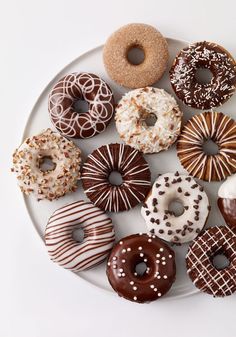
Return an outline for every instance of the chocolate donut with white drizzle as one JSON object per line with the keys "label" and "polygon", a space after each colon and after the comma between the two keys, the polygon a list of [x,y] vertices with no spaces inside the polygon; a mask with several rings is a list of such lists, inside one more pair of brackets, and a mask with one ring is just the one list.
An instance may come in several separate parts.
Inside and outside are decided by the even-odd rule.
{"label": "chocolate donut with white drizzle", "polygon": [[[140,152],[127,145],[121,144],[107,144],[93,151],[88,157],[84,164],[81,177],[84,190],[89,199],[97,206],[107,211],[114,212],[124,211],[134,207],[144,200],[149,191],[150,187],[151,174],[148,165],[146,161]],[[116,171],[120,173],[123,181],[120,185],[112,185],[109,181],[109,176],[112,171]]]}
{"label": "chocolate donut with white drizzle", "polygon": [[[180,99],[187,105],[199,109],[209,109],[221,105],[231,97],[235,91],[236,85],[236,63],[232,56],[222,47],[214,43],[204,41],[191,44],[180,52],[176,57],[170,71],[170,79],[173,89],[178,97]],[[196,71],[200,68],[204,68],[209,69],[212,74],[212,78],[210,83],[200,83],[196,78]]]}
{"label": "chocolate donut with white drizzle", "polygon": [[[51,120],[53,124],[62,135],[73,138],[89,138],[104,131],[109,123],[113,115],[115,102],[112,91],[106,82],[95,74],[83,72],[84,73],[74,73],[68,74],[59,80],[54,86],[49,94],[48,107]],[[79,100],[85,100],[88,104],[88,111],[79,113],[75,110],[74,105]]]}
{"label": "chocolate donut with white drizzle", "polygon": [[[181,175],[178,172],[159,175],[154,183],[151,191],[141,209],[141,214],[145,220],[149,231],[153,231],[156,235],[162,239],[176,244],[180,244],[188,242],[194,239],[202,230],[207,220],[210,206],[208,198],[202,186],[197,183],[191,176]],[[183,213],[177,217],[174,212],[169,210],[169,206],[173,201],[177,201],[181,203],[183,207]]]}

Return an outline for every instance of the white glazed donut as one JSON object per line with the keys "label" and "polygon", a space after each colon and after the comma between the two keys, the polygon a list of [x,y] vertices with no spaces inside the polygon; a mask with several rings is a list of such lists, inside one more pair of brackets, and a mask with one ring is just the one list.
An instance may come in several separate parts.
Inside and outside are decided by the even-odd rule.
{"label": "white glazed donut", "polygon": [[[16,173],[18,184],[21,189],[21,191],[27,195],[34,194],[38,200],[46,199],[51,200],[59,198],[69,192],[75,191],[77,188],[77,182],[80,177],[80,173],[81,151],[74,143],[50,129],[48,129],[37,135],[26,139],[13,155],[13,166],[12,171]],[[50,158],[55,167],[54,169],[45,171],[41,170],[40,166],[45,157]]]}
{"label": "white glazed donut", "polygon": [[[210,208],[208,198],[202,186],[197,183],[191,176],[181,175],[178,172],[162,174],[157,178],[147,199],[141,210],[141,213],[146,222],[148,229],[153,232],[163,240],[179,244],[188,242],[194,239],[202,230],[207,220]],[[179,201],[183,206],[183,214],[179,216],[175,216],[174,212],[169,211],[169,206],[172,201]]]}
{"label": "white glazed donut", "polygon": [[[81,200],[67,205],[55,211],[49,219],[45,232],[45,243],[49,254],[52,260],[65,268],[74,271],[80,271],[89,269],[101,263],[108,255],[113,245],[115,238],[114,229],[111,220],[104,211],[95,206],[89,202]],[[76,241],[73,237],[73,232],[77,229],[82,229],[84,232],[84,238],[82,242]]]}
{"label": "white glazed donut", "polygon": [[[183,114],[179,108],[174,97],[167,93],[165,90],[152,87],[148,87],[144,88],[136,89],[125,94],[117,106],[115,117],[117,130],[122,140],[127,144],[135,148],[144,153],[156,153],[169,148],[176,140],[180,132]],[[156,117],[156,123],[152,126],[148,126],[145,120],[151,115]]]}

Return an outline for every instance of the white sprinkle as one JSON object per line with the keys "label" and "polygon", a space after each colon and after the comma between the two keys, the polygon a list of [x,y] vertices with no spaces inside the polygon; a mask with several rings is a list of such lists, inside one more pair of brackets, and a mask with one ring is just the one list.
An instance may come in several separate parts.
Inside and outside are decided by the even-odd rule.
{"label": "white sprinkle", "polygon": [[159,275],[158,274],[157,279],[161,279],[161,276]]}
{"label": "white sprinkle", "polygon": [[115,264],[113,264],[113,269],[116,269],[117,267],[117,265]]}
{"label": "white sprinkle", "polygon": [[137,287],[135,286],[133,286],[133,290],[136,291],[137,289]]}
{"label": "white sprinkle", "polygon": [[119,270],[122,274],[123,270],[121,267]]}
{"label": "white sprinkle", "polygon": [[118,258],[114,256],[113,259],[113,261],[116,261],[117,259]]}
{"label": "white sprinkle", "polygon": [[130,252],[131,250],[131,248],[127,248],[127,251]]}
{"label": "white sprinkle", "polygon": [[124,277],[127,275],[124,273],[121,274],[123,278]]}
{"label": "white sprinkle", "polygon": [[169,258],[172,258],[172,255],[170,253]]}
{"label": "white sprinkle", "polygon": [[162,265],[166,265],[166,262],[164,261],[163,260]]}
{"label": "white sprinkle", "polygon": [[120,241],[119,244],[122,245],[123,243],[123,241]]}
{"label": "white sprinkle", "polygon": [[147,262],[147,259],[145,257],[144,262]]}
{"label": "white sprinkle", "polygon": [[142,253],[140,253],[140,257],[143,257],[145,255]]}
{"label": "white sprinkle", "polygon": [[166,258],[164,256],[160,259],[165,260]]}
{"label": "white sprinkle", "polygon": [[159,264],[160,262],[160,260],[156,260],[156,263]]}
{"label": "white sprinkle", "polygon": [[156,257],[160,257],[160,256],[159,252],[157,255],[156,253]]}
{"label": "white sprinkle", "polygon": [[122,253],[126,253],[126,249],[122,249]]}
{"label": "white sprinkle", "polygon": [[137,298],[135,295],[133,298],[136,302]]}
{"label": "white sprinkle", "polygon": [[106,264],[109,266],[112,264],[109,262]]}
{"label": "white sprinkle", "polygon": [[122,263],[125,263],[127,261],[124,259],[122,259]]}
{"label": "white sprinkle", "polygon": [[137,276],[138,275],[137,272],[134,272],[134,275]]}
{"label": "white sprinkle", "polygon": [[156,287],[152,284],[150,286],[150,288],[154,289],[152,288]]}
{"label": "white sprinkle", "polygon": [[140,231],[139,235],[143,235],[142,231],[141,233]]}
{"label": "white sprinkle", "polygon": [[141,245],[139,248],[138,246],[138,250],[142,250],[142,249]]}
{"label": "white sprinkle", "polygon": [[121,273],[116,274],[119,276],[117,277],[121,277],[122,276]]}
{"label": "white sprinkle", "polygon": [[157,288],[154,288],[155,293],[157,290]]}
{"label": "white sprinkle", "polygon": [[164,275],[163,278],[166,279],[168,278],[167,275]]}
{"label": "white sprinkle", "polygon": [[160,248],[159,251],[162,252],[165,250],[162,248]]}
{"label": "white sprinkle", "polygon": [[134,285],[134,281],[130,281],[130,285]]}
{"label": "white sprinkle", "polygon": [[152,239],[150,238],[149,237],[148,242],[152,242]]}
{"label": "white sprinkle", "polygon": [[160,297],[162,295],[159,291],[158,296]]}

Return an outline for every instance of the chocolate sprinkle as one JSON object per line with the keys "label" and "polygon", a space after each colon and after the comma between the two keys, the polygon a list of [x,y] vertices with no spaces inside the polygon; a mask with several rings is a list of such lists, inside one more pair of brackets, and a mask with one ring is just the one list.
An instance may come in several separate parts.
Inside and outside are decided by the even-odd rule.
{"label": "chocolate sprinkle", "polygon": [[163,191],[159,191],[159,195],[162,195],[166,193]]}
{"label": "chocolate sprinkle", "polygon": [[193,208],[198,209],[200,207],[198,205],[194,205]]}
{"label": "chocolate sprinkle", "polygon": [[156,221],[154,220],[156,219],[152,218],[151,217],[150,222],[154,223]]}
{"label": "chocolate sprinkle", "polygon": [[190,196],[190,193],[189,192],[185,192],[184,195],[186,196]]}
{"label": "chocolate sprinkle", "polygon": [[189,209],[189,206],[184,206],[184,209],[187,210]]}
{"label": "chocolate sprinkle", "polygon": [[171,223],[170,222],[166,222],[166,226],[169,227],[171,227]]}
{"label": "chocolate sprinkle", "polygon": [[194,184],[190,187],[193,189],[199,186],[197,185],[199,184]]}
{"label": "chocolate sprinkle", "polygon": [[182,193],[182,188],[180,187],[178,187],[177,191],[180,193]]}
{"label": "chocolate sprinkle", "polygon": [[150,213],[150,211],[148,209],[146,212],[147,217]]}
{"label": "chocolate sprinkle", "polygon": [[185,180],[189,182],[191,181],[191,177],[186,177]]}

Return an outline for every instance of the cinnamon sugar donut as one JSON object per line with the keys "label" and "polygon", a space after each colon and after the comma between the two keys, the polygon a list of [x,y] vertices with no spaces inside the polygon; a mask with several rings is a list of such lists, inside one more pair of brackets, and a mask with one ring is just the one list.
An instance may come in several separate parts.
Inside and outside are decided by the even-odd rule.
{"label": "cinnamon sugar donut", "polygon": [[[235,91],[236,85],[236,63],[232,56],[222,47],[214,43],[204,41],[192,44],[182,50],[177,56],[170,71],[170,78],[172,86],[176,94],[185,104],[194,108],[203,109],[209,109],[221,105],[232,96]],[[212,74],[212,78],[210,83],[201,83],[196,80],[196,71],[200,68],[204,68],[209,69]]]}
{"label": "cinnamon sugar donut", "polygon": [[[114,81],[123,86],[130,88],[137,88],[151,85],[161,78],[166,68],[168,59],[168,47],[166,39],[153,27],[149,25],[138,23],[132,23],[122,27],[113,33],[108,39],[104,47],[103,54],[104,65],[109,75]],[[129,62],[128,57],[128,52],[134,48],[140,48],[144,53],[144,58],[143,62],[137,65]]]}
{"label": "cinnamon sugar donut", "polygon": [[[177,153],[181,163],[186,170],[193,176],[206,181],[219,181],[236,172],[236,122],[228,116],[220,112],[205,112],[194,116],[189,120],[187,121],[177,142]],[[210,139],[218,145],[218,153],[215,155],[209,155],[204,152],[202,147],[204,142],[209,139]]]}
{"label": "cinnamon sugar donut", "polygon": [[[92,152],[88,157],[82,169],[82,181],[85,193],[94,204],[104,210],[115,212],[123,211],[132,208],[144,200],[149,191],[151,175],[148,165],[141,153],[127,145],[121,144],[107,144],[109,145],[104,145]],[[123,181],[121,185],[112,185],[109,181],[109,174],[114,171],[120,172]]]}

